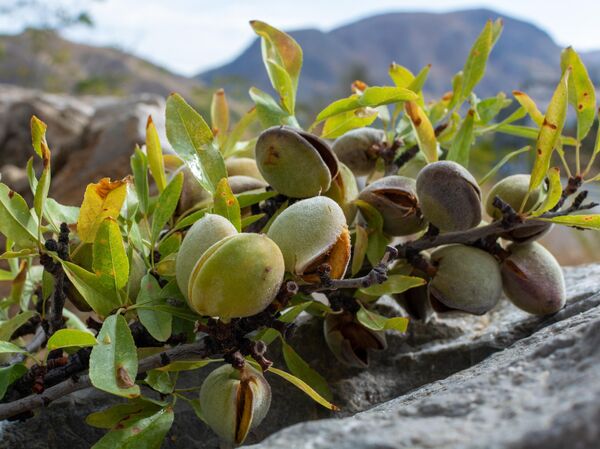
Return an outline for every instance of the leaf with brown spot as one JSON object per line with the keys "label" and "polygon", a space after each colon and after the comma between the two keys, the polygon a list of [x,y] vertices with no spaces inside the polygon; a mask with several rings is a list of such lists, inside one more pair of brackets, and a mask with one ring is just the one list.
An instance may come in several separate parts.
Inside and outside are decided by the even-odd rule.
{"label": "leaf with brown spot", "polygon": [[530,97],[525,93],[517,90],[513,90],[513,95],[519,104],[525,109],[532,119],[538,126],[542,126],[543,120],[544,122],[544,117],[531,97]]}
{"label": "leaf with brown spot", "polygon": [[596,110],[596,105],[595,88],[584,64],[579,56],[572,47],[568,47],[561,53],[561,66],[563,73],[570,67],[571,71],[568,83],[568,92],[569,103],[576,108],[577,116],[577,139],[582,140],[588,134],[594,122]]}
{"label": "leaf with brown spot", "polygon": [[587,215],[572,215],[562,216],[551,218],[539,218],[537,219],[558,224],[580,228],[596,230],[600,230],[600,214],[591,214]]}
{"label": "leaf with brown spot", "polygon": [[80,210],[80,214],[77,224],[77,229],[78,235],[83,242],[89,243],[93,242],[101,224],[107,217],[118,218],[127,193],[127,185],[130,181],[129,177],[118,181],[111,181],[110,178],[103,178],[97,183],[88,184]]}
{"label": "leaf with brown spot", "polygon": [[438,145],[433,127],[427,116],[421,107],[414,101],[407,101],[405,104],[405,110],[410,120],[419,148],[426,158],[428,162],[434,162],[438,160]]}
{"label": "leaf with brown spot", "polygon": [[222,216],[230,221],[239,232],[241,232],[241,212],[239,203],[237,199],[233,194],[229,185],[227,178],[223,178],[218,184],[213,198],[214,204],[214,213]]}
{"label": "leaf with brown spot", "polygon": [[530,181],[529,191],[532,191],[540,185],[545,177],[549,167],[552,154],[558,143],[565,123],[567,111],[568,97],[568,81],[570,70],[567,70],[563,75],[554,93],[547,109],[543,124],[539,131],[536,143],[536,155]]}
{"label": "leaf with brown spot", "polygon": [[[93,347],[90,357],[90,365],[89,374],[92,384],[99,389],[125,398],[137,397],[140,393],[139,386],[134,383],[138,370],[138,361],[136,347],[130,330],[124,317],[120,315],[110,315],[104,322],[97,339],[99,343]],[[110,342],[106,342],[107,335]]]}

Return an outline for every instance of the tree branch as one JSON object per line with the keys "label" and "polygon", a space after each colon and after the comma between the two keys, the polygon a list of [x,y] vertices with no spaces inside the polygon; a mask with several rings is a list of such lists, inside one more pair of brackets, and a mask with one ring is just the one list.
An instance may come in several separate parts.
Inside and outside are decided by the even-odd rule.
{"label": "tree branch", "polygon": [[[0,421],[39,408],[44,407],[53,401],[73,392],[93,386],[88,374],[84,374],[80,376],[74,375],[68,379],[58,384],[47,389],[41,394],[36,394],[8,403],[0,404]],[[144,373],[152,369],[167,365],[172,362],[178,360],[193,360],[204,359],[211,356],[218,355],[212,353],[211,349],[204,338],[198,342],[181,345],[146,358],[140,361],[138,367],[138,373]]]}

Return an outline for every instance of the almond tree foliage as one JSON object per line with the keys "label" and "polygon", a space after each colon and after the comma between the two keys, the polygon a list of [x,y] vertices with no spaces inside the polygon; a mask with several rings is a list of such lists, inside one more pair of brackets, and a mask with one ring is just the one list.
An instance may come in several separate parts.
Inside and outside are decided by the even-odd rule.
{"label": "almond tree foliage", "polygon": [[[385,332],[406,332],[410,318],[382,316],[373,310],[378,299],[387,295],[399,300],[414,319],[451,311],[484,314],[497,304],[502,290],[518,307],[538,315],[556,313],[566,302],[562,274],[554,256],[534,241],[554,224],[582,229],[600,229],[600,216],[587,213],[595,204],[586,202],[585,184],[600,180],[593,168],[600,146],[598,139],[591,155],[580,155],[580,146],[597,120],[594,88],[577,53],[569,47],[563,52],[556,90],[544,114],[524,91],[482,99],[474,94],[503,23],[489,21],[475,42],[462,70],[452,78],[452,90],[438,100],[426,102],[422,92],[430,66],[415,74],[394,62],[389,69],[390,85],[373,87],[356,80],[349,96],[329,104],[309,126],[302,128],[294,114],[302,60],[302,50],[290,36],[260,21],[250,23],[262,40],[263,61],[277,98],[254,87],[249,93],[256,106],[232,124],[224,91],[214,93],[209,123],[178,95],[169,96],[166,109],[167,138],[174,152],[163,152],[152,118],[148,118],[146,145],[132,150],[131,176],[120,180],[102,179],[88,185],[80,207],[65,206],[48,196],[51,179],[52,152],[43,121],[31,118],[33,155],[26,167],[34,204],[0,182],[0,231],[6,239],[0,281],[10,283],[10,294],[0,302],[0,419],[28,419],[35,410],[71,392],[91,386],[129,401],[89,415],[87,423],[108,431],[93,447],[159,447],[173,422],[175,402],[185,401],[226,443],[239,445],[268,412],[271,399],[269,377],[281,376],[324,407],[336,411],[327,380],[302,359],[288,341],[295,319],[303,312],[322,320],[327,344],[338,363],[367,369],[370,352],[386,348]],[[478,138],[499,132],[531,140],[531,144],[511,152],[478,181],[468,170],[471,151]],[[483,203],[492,221],[482,221],[481,190],[509,160],[525,153],[534,156],[531,172],[499,180]],[[178,388],[178,374],[210,365],[218,366],[198,388]],[[578,118],[576,136],[562,134],[569,104]],[[270,359],[270,343],[280,341],[286,367],[274,367]],[[564,154],[574,152],[575,167],[569,167]],[[258,122],[264,130],[256,136],[249,130]],[[528,115],[533,126],[515,124]],[[34,171],[34,159],[41,160],[42,171]]]}

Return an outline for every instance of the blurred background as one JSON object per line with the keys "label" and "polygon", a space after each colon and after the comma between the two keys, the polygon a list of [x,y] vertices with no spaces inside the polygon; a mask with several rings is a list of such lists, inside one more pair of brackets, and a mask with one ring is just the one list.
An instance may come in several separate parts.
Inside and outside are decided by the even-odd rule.
{"label": "blurred background", "polygon": [[[391,83],[386,72],[393,61],[416,72],[427,64],[433,65],[424,91],[427,99],[438,98],[450,89],[451,76],[461,68],[473,42],[487,19],[502,17],[506,28],[492,53],[484,79],[475,90],[481,99],[504,91],[510,99],[512,89],[525,90],[543,111],[560,76],[560,51],[570,44],[580,53],[596,86],[600,86],[600,35],[597,31],[600,1],[580,0],[576,2],[432,0],[427,2],[379,0],[353,1],[191,0],[0,0],[0,171],[3,181],[24,194],[28,190],[25,166],[31,154],[29,119],[33,113],[49,124],[48,137],[53,153],[54,186],[51,194],[63,203],[79,205],[87,183],[107,175],[117,179],[129,172],[129,157],[135,144],[144,142],[146,118],[151,114],[159,129],[164,130],[164,99],[171,91],[179,92],[201,112],[207,114],[213,92],[224,86],[234,115],[240,115],[252,106],[247,93],[250,86],[272,91],[260,55],[260,46],[247,21],[258,18],[290,33],[303,48],[304,56],[297,109],[301,124],[308,125],[320,109],[337,98],[349,95],[352,81],[361,80],[371,85]],[[591,231],[579,232],[557,228],[544,241],[564,265],[600,261],[600,238]],[[483,174],[505,155],[529,142],[500,135],[492,141],[479,139],[474,149],[476,173]],[[526,154],[505,167],[501,174],[527,172],[532,164]],[[583,145],[589,155],[595,139],[595,129]],[[591,197],[600,198],[600,189],[590,183]]]}

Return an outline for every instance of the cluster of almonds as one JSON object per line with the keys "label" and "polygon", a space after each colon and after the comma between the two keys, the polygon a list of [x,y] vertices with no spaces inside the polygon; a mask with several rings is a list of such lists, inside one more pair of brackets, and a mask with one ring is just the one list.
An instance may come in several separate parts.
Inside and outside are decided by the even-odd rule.
{"label": "cluster of almonds", "polygon": [[[360,199],[376,209],[383,219],[383,231],[392,238],[422,233],[432,225],[442,233],[468,230],[482,224],[481,190],[473,176],[461,165],[448,161],[428,163],[418,156],[401,168],[398,174],[381,177],[363,186],[375,170],[380,152],[388,146],[383,131],[367,128],[352,130],[336,140],[332,146],[317,136],[295,128],[280,126],[266,129],[257,140],[254,158],[233,158],[226,161],[232,192],[237,193],[269,186],[288,199],[290,205],[272,218],[265,233],[240,233],[226,218],[207,213],[189,229],[181,245],[176,262],[177,283],[192,309],[201,315],[217,317],[224,321],[254,315],[266,309],[274,300],[286,276],[306,285],[320,282],[319,267],[329,265],[331,280],[344,278],[351,254],[350,226],[361,219],[354,200]],[[497,304],[503,290],[515,305],[530,313],[547,314],[558,311],[565,303],[565,290],[561,269],[554,257],[535,240],[549,230],[547,224],[533,224],[503,236],[508,243],[500,257],[476,246],[446,245],[421,255],[429,267],[427,273],[415,269],[412,273],[427,278],[427,286],[411,290],[398,299],[410,309],[433,309],[439,312],[454,310],[483,315]],[[251,428],[259,424],[269,407],[270,390],[261,373],[247,365],[240,370],[226,364],[209,375],[200,391],[206,422],[225,440],[240,443]],[[364,328],[351,313],[329,314],[323,323],[327,345],[341,362],[351,366],[366,367],[369,349],[383,349],[386,345],[384,334]],[[514,175],[494,185],[485,204],[486,212],[496,221],[503,217],[491,204],[496,195],[517,210],[527,195],[529,175]],[[185,210],[207,199],[207,195],[188,173],[179,207]],[[530,195],[524,210],[530,210],[544,200],[546,192],[540,188]]]}

